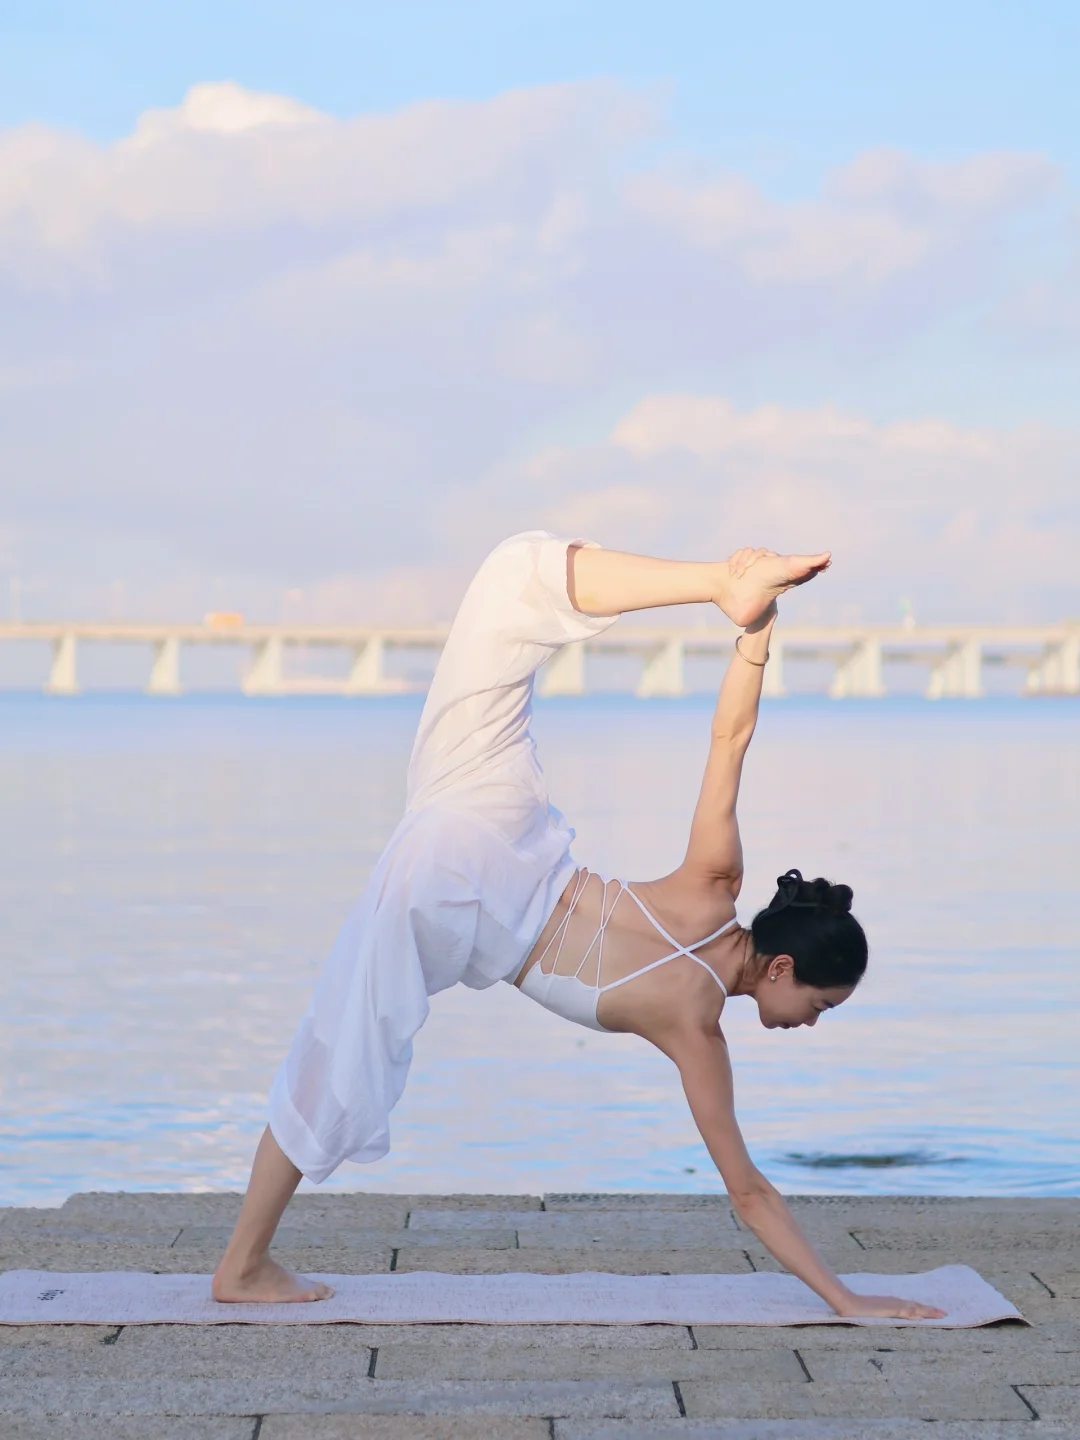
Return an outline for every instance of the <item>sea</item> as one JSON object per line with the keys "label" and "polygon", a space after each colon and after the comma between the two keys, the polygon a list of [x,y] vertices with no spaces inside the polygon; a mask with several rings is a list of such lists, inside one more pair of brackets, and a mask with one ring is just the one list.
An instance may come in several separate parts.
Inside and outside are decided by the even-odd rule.
{"label": "sea", "polygon": [[[80,1190],[242,1189],[266,1115],[266,1094],[334,938],[402,812],[406,766],[423,696],[250,698],[217,692],[166,700],[106,691],[68,699],[8,691],[0,696],[0,1204],[53,1205]],[[1080,700],[1011,698],[931,702],[915,696],[859,701],[804,695],[764,703],[739,802],[747,871],[739,917],[748,922],[789,867],[851,885],[872,946],[868,975],[851,1000],[807,1031],[766,1032],[750,999],[733,999],[725,1011],[741,1123],[753,1158],[785,1193],[1080,1195]],[[421,1192],[718,1191],[723,1186],[692,1123],[673,1065],[640,1039],[585,1031],[548,1014],[505,983],[481,992],[458,988],[436,997],[416,1044],[410,1083],[392,1118],[392,1153],[374,1166],[343,1165],[323,1189]],[[708,746],[712,696],[646,700],[604,693],[536,702],[534,731],[553,800],[576,828],[575,858],[603,872],[643,880],[669,872],[681,860]]]}

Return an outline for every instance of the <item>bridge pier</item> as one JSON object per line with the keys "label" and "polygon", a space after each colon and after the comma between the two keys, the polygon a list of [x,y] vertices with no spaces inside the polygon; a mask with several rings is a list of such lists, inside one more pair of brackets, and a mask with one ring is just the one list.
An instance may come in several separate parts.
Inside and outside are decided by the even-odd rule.
{"label": "bridge pier", "polygon": [[361,646],[353,650],[353,662],[344,689],[345,695],[355,696],[384,694],[388,688],[384,669],[385,647],[384,635],[373,635]]}
{"label": "bridge pier", "polygon": [[247,695],[276,695],[281,693],[283,688],[283,643],[279,636],[271,636],[257,644],[252,665],[243,683],[243,693]]}
{"label": "bridge pier", "polygon": [[[391,653],[436,650],[445,643],[448,627],[338,626],[245,624],[239,615],[211,615],[202,623],[49,621],[0,621],[0,653],[6,641],[52,646],[45,691],[58,696],[80,694],[78,663],[83,643],[126,644],[153,651],[145,692],[162,697],[181,694],[180,649],[196,645],[239,646],[244,657],[242,688],[245,695],[340,694],[357,696],[408,693],[422,685],[395,676]],[[1002,626],[955,624],[925,627],[854,624],[831,627],[790,627],[773,639],[771,659],[762,677],[763,696],[785,695],[785,661],[829,663],[833,698],[884,696],[884,665],[917,664],[930,672],[925,694],[929,698],[982,696],[985,664],[1016,667],[1026,695],[1080,695],[1080,620],[1050,626]],[[688,693],[687,655],[731,663],[732,632],[698,626],[676,629],[644,628],[597,636],[561,647],[537,674],[537,695],[585,695],[589,655],[633,655],[641,660],[635,691],[639,697],[678,696]],[[329,650],[346,659],[346,678],[286,673],[288,646]]]}
{"label": "bridge pier", "polygon": [[1046,646],[1041,656],[1028,670],[1025,693],[1030,694],[1063,695],[1080,693],[1080,632],[1069,636],[1059,643]]}
{"label": "bridge pier", "polygon": [[856,641],[848,653],[839,660],[828,692],[832,698],[880,698],[886,694],[882,673],[881,648],[879,640],[873,637],[865,637]]}
{"label": "bridge pier", "polygon": [[48,693],[56,695],[77,695],[80,689],[77,677],[77,642],[75,634],[71,632],[65,632],[53,641],[53,657],[48,684],[46,688]]}
{"label": "bridge pier", "polygon": [[585,651],[584,642],[579,641],[566,644],[541,668],[537,693],[545,697],[565,695],[580,696],[585,694]]}
{"label": "bridge pier", "polygon": [[162,696],[179,696],[182,692],[179,677],[179,662],[180,644],[178,636],[170,636],[154,644],[154,660],[146,690],[147,694]]}
{"label": "bridge pier", "polygon": [[926,694],[929,699],[950,698],[980,698],[984,693],[982,683],[982,645],[978,640],[971,639],[951,644],[943,657],[934,663]]}
{"label": "bridge pier", "polygon": [[643,674],[636,689],[636,694],[639,698],[662,697],[676,697],[685,695],[685,647],[681,638],[674,637],[666,642],[647,659]]}
{"label": "bridge pier", "polygon": [[770,657],[764,671],[762,689],[762,695],[766,698],[783,698],[786,694],[783,677],[783,643],[773,637],[770,641],[769,651]]}

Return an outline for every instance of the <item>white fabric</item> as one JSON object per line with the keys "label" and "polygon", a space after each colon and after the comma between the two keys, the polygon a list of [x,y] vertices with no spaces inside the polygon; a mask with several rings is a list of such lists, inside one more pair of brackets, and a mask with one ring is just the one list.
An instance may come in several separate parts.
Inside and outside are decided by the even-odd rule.
{"label": "white fabric", "polygon": [[339,935],[287,1058],[275,1078],[270,1101],[270,1128],[286,1154],[311,1181],[323,1181],[345,1159],[373,1161],[389,1150],[389,1114],[402,1093],[412,1056],[412,1039],[428,1014],[428,997],[459,982],[480,989],[518,972],[576,867],[569,854],[574,832],[550,805],[529,727],[534,672],[564,644],[601,633],[618,617],[589,617],[573,609],[566,586],[567,547],[577,543],[536,531],[513,536],[490,554],[469,586],[445,645],[423,711],[409,767],[406,812]]}
{"label": "white fabric", "polygon": [[[595,1030],[608,1033],[597,1017],[601,994],[625,985],[679,957],[684,957],[696,963],[712,977],[727,999],[728,993],[724,982],[706,962],[693,952],[723,935],[737,923],[735,916],[718,930],[689,946],[683,946],[670,935],[627,883],[618,879],[611,881],[601,877],[604,887],[599,928],[575,971],[560,973],[557,968],[570,919],[584,890],[589,872],[582,870],[565,915],[541,955],[520,981],[521,992],[561,1017]],[[622,893],[627,893],[663,938],[674,947],[672,952],[619,979],[602,984],[603,943],[607,927]],[[596,981],[590,984],[580,978],[593,950],[598,946]],[[609,910],[606,903],[607,886],[613,882],[619,888]],[[545,957],[556,940],[558,944],[551,969],[544,969]]]}
{"label": "white fabric", "polygon": [[218,1304],[210,1296],[210,1276],[121,1273],[59,1274],[41,1271],[12,1271],[0,1277],[0,1324],[292,1324],[351,1323],[604,1324],[754,1325],[850,1324],[934,1328],[969,1328],[1004,1320],[1024,1320],[1017,1308],[966,1265],[953,1265],[914,1275],[847,1275],[840,1278],[855,1292],[893,1294],[948,1310],[944,1320],[843,1320],[795,1276],[773,1273],[627,1276],[604,1273],[557,1275],[455,1275],[427,1272],[354,1276],[320,1275],[336,1292],[328,1301],[293,1304]]}

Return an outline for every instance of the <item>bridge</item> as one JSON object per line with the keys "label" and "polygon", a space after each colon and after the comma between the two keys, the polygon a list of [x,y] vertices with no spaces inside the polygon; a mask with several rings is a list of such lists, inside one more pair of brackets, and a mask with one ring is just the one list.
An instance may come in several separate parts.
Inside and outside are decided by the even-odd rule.
{"label": "bridge", "polygon": [[[200,646],[239,647],[249,654],[241,683],[244,694],[255,696],[322,693],[349,696],[377,696],[423,689],[423,685],[393,676],[385,663],[392,652],[415,651],[435,657],[446,639],[448,626],[378,627],[247,624],[238,616],[208,616],[203,624],[32,622],[0,623],[0,642],[43,642],[51,646],[52,659],[44,689],[55,696],[80,694],[78,663],[80,647],[92,644],[141,646],[150,652],[146,692],[160,697],[181,695],[181,648]],[[783,627],[772,639],[772,659],[764,674],[764,694],[775,698],[785,695],[785,669],[792,661],[815,661],[831,667],[830,695],[837,699],[885,696],[885,665],[916,664],[928,669],[928,698],[978,698],[984,694],[984,671],[989,666],[1009,666],[1018,672],[1018,688],[1028,695],[1080,695],[1080,621],[1053,626],[1032,627],[975,625]],[[590,655],[629,655],[640,659],[641,670],[635,693],[642,698],[686,694],[686,661],[692,657],[730,658],[737,631],[710,627],[649,628],[623,624],[587,641],[566,646],[541,671],[538,689],[542,695],[586,695]],[[289,649],[335,651],[345,654],[348,672],[341,679],[288,676],[284,657]]]}

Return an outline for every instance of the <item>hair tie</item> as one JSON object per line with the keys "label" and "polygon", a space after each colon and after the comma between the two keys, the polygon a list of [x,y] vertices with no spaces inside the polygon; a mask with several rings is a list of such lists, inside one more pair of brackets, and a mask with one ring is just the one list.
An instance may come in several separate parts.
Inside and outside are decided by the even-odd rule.
{"label": "hair tie", "polygon": [[793,904],[805,903],[798,900],[800,890],[804,882],[801,872],[796,869],[791,869],[784,875],[777,878],[777,893],[768,907],[769,911],[774,913],[782,910]]}

